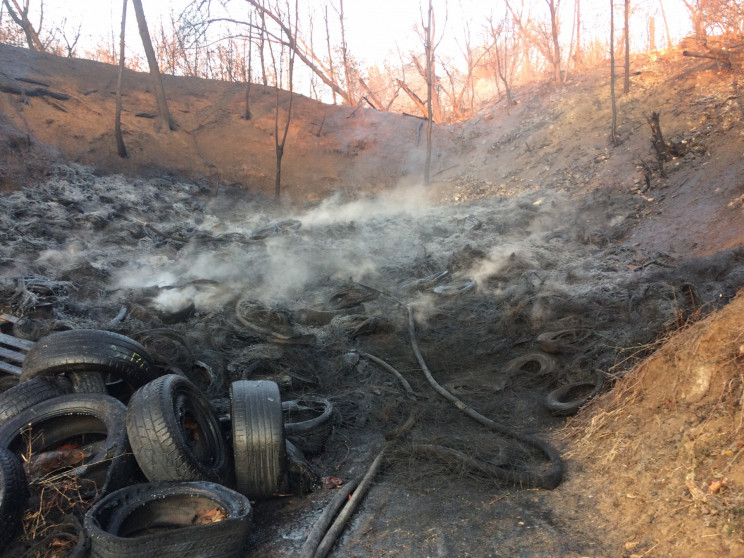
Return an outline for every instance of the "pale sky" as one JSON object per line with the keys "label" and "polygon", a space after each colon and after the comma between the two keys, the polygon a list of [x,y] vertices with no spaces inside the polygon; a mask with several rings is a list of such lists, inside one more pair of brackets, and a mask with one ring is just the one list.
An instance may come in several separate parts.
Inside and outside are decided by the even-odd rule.
{"label": "pale sky", "polygon": [[[385,57],[397,61],[396,47],[405,52],[422,49],[413,27],[421,21],[420,8],[427,0],[345,0],[346,37],[350,53],[368,65],[378,63]],[[69,27],[81,24],[81,43],[87,46],[102,42],[118,44],[118,37],[122,4],[120,0],[44,0],[45,27],[58,24],[66,17]],[[470,28],[474,44],[482,43],[481,37],[489,15],[499,18],[505,11],[503,0],[434,0],[438,28],[444,31],[444,37],[439,50],[455,57],[462,46],[466,25]],[[638,14],[635,18],[637,32],[631,34],[642,46],[647,43],[647,12],[655,12],[658,44],[665,44],[663,24],[659,10],[660,0],[630,0]],[[594,31],[604,38],[603,28],[608,25],[609,0],[581,0],[584,38]],[[672,36],[677,40],[690,32],[689,18],[681,0],[663,0]],[[177,14],[189,0],[142,0],[151,31],[172,8]],[[314,18],[316,30],[323,32],[321,7],[326,3],[320,0],[300,0],[302,12],[317,12]],[[128,8],[128,43],[133,46],[139,43],[133,11],[130,4]],[[570,33],[570,24],[574,2],[570,0],[562,0],[564,31]],[[232,0],[229,4],[235,17],[244,17],[248,4],[240,0]],[[544,14],[546,10],[545,0],[525,0],[534,13]],[[31,0],[32,11],[42,5],[42,0]],[[622,8],[622,0],[615,0],[619,15]],[[329,9],[329,18],[336,19],[334,11]],[[446,26],[444,19],[446,5]]]}

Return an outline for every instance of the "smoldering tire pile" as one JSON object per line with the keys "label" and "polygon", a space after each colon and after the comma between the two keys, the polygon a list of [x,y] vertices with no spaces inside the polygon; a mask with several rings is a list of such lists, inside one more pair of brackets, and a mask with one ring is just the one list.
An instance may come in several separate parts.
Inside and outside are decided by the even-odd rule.
{"label": "smoldering tire pile", "polygon": [[[285,211],[237,187],[218,187],[164,177],[149,180],[97,175],[85,167],[63,166],[41,183],[0,195],[0,309],[17,321],[5,330],[18,346],[0,344],[0,369],[24,366],[23,394],[0,404],[0,421],[9,424],[30,409],[46,409],[43,440],[14,430],[8,439],[13,456],[0,455],[4,478],[19,478],[17,456],[32,456],[22,466],[49,482],[34,483],[19,539],[77,541],[86,514],[49,513],[79,502],[99,506],[95,522],[105,530],[140,536],[165,535],[144,527],[154,518],[173,513],[173,524],[185,521],[170,508],[189,510],[186,500],[198,503],[189,513],[199,528],[248,523],[214,486],[256,499],[287,490],[306,493],[316,487],[318,475],[333,475],[348,488],[385,451],[380,484],[412,496],[433,486],[477,498],[513,485],[552,488],[560,482],[559,456],[541,437],[652,350],[659,336],[726,303],[744,283],[744,249],[684,261],[635,249],[626,239],[643,207],[625,193],[528,191],[456,205],[437,205],[409,190],[355,200],[327,200],[310,207]],[[287,500],[253,500],[254,528],[248,530],[246,547],[259,556],[271,543],[299,551],[299,538],[286,539],[283,520],[262,523],[262,512]],[[142,484],[200,483],[200,491],[162,508],[156,495],[144,495]],[[297,503],[303,533],[317,518],[317,503],[335,498],[318,492]],[[38,357],[30,346],[53,333],[71,340]],[[433,389],[411,347],[413,332],[438,389]],[[7,526],[18,524],[17,506],[3,506]],[[54,498],[52,506],[40,507],[38,488]],[[67,368],[85,346],[90,350],[85,361]],[[444,392],[460,401],[453,406],[441,398]],[[22,499],[23,487],[8,492]],[[477,409],[481,427],[471,424]],[[119,514],[135,508],[134,518]]]}
{"label": "smoldering tire pile", "polygon": [[[230,430],[226,433],[205,394],[183,375],[158,373],[152,357],[141,344],[125,336],[104,330],[82,329],[51,333],[28,350],[18,384],[0,393],[0,517],[3,527],[0,544],[7,555],[22,555],[29,550],[24,544],[13,545],[27,511],[39,510],[37,520],[58,525],[71,518],[75,525],[64,539],[57,535],[36,542],[33,551],[43,556],[45,544],[68,544],[70,555],[111,557],[140,556],[146,547],[148,555],[201,556],[242,556],[252,516],[251,499],[269,498],[291,489],[287,467],[282,402],[277,384],[269,381],[236,381],[230,387]],[[300,402],[288,401],[290,408],[311,410],[308,420],[289,424],[292,430],[316,433],[312,422],[323,416]],[[108,386],[119,387],[118,398],[108,393]],[[34,527],[26,517],[27,530]]]}

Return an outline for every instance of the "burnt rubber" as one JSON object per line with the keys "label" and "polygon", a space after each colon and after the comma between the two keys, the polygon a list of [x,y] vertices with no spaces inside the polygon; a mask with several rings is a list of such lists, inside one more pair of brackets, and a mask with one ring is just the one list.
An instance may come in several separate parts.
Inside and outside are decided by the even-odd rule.
{"label": "burnt rubber", "polygon": [[[252,508],[247,497],[222,485],[204,481],[171,483],[167,482],[135,484],[112,493],[95,503],[85,515],[84,526],[90,537],[92,556],[103,558],[140,558],[144,556],[159,556],[237,558],[245,555],[244,548],[252,517]],[[209,514],[213,514],[215,520],[211,523]]]}
{"label": "burnt rubber", "polygon": [[321,453],[332,431],[333,405],[326,399],[311,396],[307,396],[300,399],[282,402],[282,408],[286,438],[305,453],[311,455]]}
{"label": "burnt rubber", "polygon": [[0,425],[27,409],[47,400],[70,393],[72,389],[70,383],[56,378],[35,378],[26,382],[19,383],[5,392],[0,393]]}
{"label": "burnt rubber", "polygon": [[81,329],[56,332],[41,339],[28,351],[22,366],[21,382],[37,377],[80,372],[97,372],[107,375],[115,375],[136,388],[141,386],[154,379],[159,375],[151,356],[141,344],[131,338],[110,331],[90,329]]}
{"label": "burnt rubber", "polygon": [[8,449],[19,457],[29,458],[29,454],[33,456],[57,449],[70,441],[83,445],[95,442],[95,450],[82,464],[54,472],[60,477],[74,479],[82,496],[102,495],[130,481],[134,466],[124,426],[126,408],[121,402],[105,394],[66,394],[42,402],[16,415],[0,426],[0,448]]}
{"label": "burnt rubber", "polygon": [[26,479],[21,462],[18,457],[8,450],[0,448],[0,526],[0,552],[3,552],[6,546],[18,533],[21,529],[22,519],[29,493]]}
{"label": "burnt rubber", "polygon": [[266,499],[278,494],[286,484],[287,467],[286,462],[286,450],[281,398],[278,386],[275,382],[266,380],[252,381],[243,380],[231,383],[230,392],[235,473],[237,490],[253,499]]}
{"label": "burnt rubber", "polygon": [[598,394],[601,389],[603,384],[601,375],[598,374],[594,380],[590,381],[579,381],[566,384],[548,393],[544,401],[545,405],[554,415],[561,416],[565,416],[575,414],[581,407]]}
{"label": "burnt rubber", "polygon": [[133,453],[142,471],[149,481],[200,481],[223,482],[227,476],[229,464],[227,447],[221,432],[217,417],[202,392],[190,380],[175,374],[168,374],[153,381],[136,391],[130,399],[126,415],[126,428]]}

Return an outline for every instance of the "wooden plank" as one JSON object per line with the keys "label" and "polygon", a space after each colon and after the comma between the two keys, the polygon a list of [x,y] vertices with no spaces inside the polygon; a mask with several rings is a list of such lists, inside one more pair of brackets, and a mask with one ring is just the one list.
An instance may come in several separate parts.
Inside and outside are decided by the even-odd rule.
{"label": "wooden plank", "polygon": [[15,337],[6,334],[0,333],[0,345],[5,345],[23,350],[27,350],[34,346],[35,342],[28,340],[22,339]]}
{"label": "wooden plank", "polygon": [[25,353],[14,351],[0,347],[0,358],[11,362],[22,363],[25,358]]}
{"label": "wooden plank", "polygon": [[0,362],[0,371],[15,375],[20,376],[21,372],[21,368],[11,364],[1,361]]}
{"label": "wooden plank", "polygon": [[14,316],[7,314],[2,313],[1,315],[0,313],[0,322],[15,323],[18,321],[18,318]]}

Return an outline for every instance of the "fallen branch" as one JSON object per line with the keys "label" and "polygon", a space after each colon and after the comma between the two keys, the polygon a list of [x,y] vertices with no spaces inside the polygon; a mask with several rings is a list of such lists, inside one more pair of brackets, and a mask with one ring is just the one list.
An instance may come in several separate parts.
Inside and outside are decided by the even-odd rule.
{"label": "fallen branch", "polygon": [[0,74],[0,92],[2,92],[19,95],[23,97],[36,97],[47,96],[59,100],[69,100],[71,96],[64,94],[58,93],[42,87],[26,88],[21,85],[18,80],[10,77],[4,74]]}

